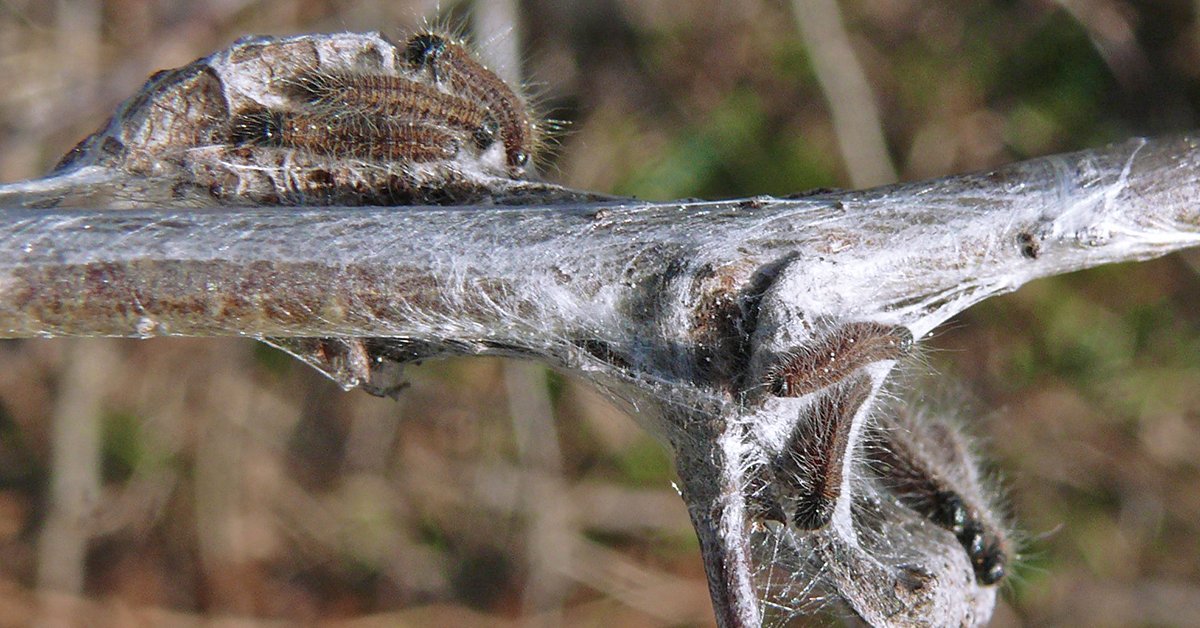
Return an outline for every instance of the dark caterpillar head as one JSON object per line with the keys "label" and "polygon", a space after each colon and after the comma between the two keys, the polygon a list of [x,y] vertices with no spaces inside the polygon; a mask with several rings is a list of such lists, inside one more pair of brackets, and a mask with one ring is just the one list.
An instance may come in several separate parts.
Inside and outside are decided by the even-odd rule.
{"label": "dark caterpillar head", "polygon": [[417,69],[430,68],[435,81],[439,79],[437,68],[438,59],[444,52],[449,43],[447,39],[439,35],[431,33],[422,33],[412,37],[408,42],[405,49],[405,58],[409,65]]}
{"label": "dark caterpillar head", "polygon": [[230,143],[236,146],[250,145],[279,147],[283,145],[283,134],[284,116],[282,112],[261,108],[250,108],[242,110],[234,116],[230,124],[229,137]]}
{"label": "dark caterpillar head", "polygon": [[481,150],[486,149],[494,143],[499,133],[499,124],[493,116],[488,115],[482,124],[476,128],[472,135],[472,138],[477,148]]}

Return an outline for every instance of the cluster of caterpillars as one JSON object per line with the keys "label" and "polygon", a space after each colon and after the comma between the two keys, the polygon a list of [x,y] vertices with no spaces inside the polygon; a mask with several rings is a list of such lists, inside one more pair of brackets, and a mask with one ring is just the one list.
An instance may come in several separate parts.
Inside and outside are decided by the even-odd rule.
{"label": "cluster of caterpillars", "polygon": [[235,113],[228,134],[232,145],[300,150],[310,154],[383,163],[419,164],[457,159],[466,151],[480,159],[498,144],[504,172],[513,178],[522,177],[534,151],[537,137],[535,121],[522,97],[473,57],[461,42],[438,33],[424,32],[412,36],[398,54],[402,71],[395,73],[352,71],[307,70],[281,83],[290,106],[276,109],[254,106]]}
{"label": "cluster of caterpillars", "polygon": [[[850,452],[852,425],[873,394],[872,382],[862,368],[877,362],[901,359],[913,345],[913,335],[904,327],[870,322],[845,324],[814,340],[810,345],[779,358],[767,374],[766,389],[775,397],[810,397],[809,404],[781,449],[751,474],[752,515],[762,520],[773,520],[803,530],[818,530],[830,524],[843,489],[846,464]],[[985,494],[974,459],[957,427],[934,417],[916,417],[901,407],[895,412],[869,417],[876,424],[868,431],[860,448],[882,488],[903,505],[935,525],[952,533],[965,550],[979,584],[994,585],[1005,577],[1011,557],[1011,543]]]}

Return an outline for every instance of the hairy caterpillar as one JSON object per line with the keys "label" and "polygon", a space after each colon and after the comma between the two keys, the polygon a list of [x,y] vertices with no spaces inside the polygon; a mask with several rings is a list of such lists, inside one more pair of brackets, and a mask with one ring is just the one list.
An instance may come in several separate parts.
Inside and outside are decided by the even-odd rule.
{"label": "hairy caterpillar", "polygon": [[508,167],[515,175],[523,172],[529,161],[537,139],[534,121],[522,99],[506,83],[476,60],[463,45],[436,33],[424,32],[410,38],[405,49],[406,61],[417,70],[427,70],[436,83],[448,85],[452,92],[465,95],[485,104],[498,121],[500,137],[504,145]]}
{"label": "hairy caterpillar", "polygon": [[1013,553],[1013,543],[987,498],[971,453],[963,437],[954,426],[931,414],[916,415],[906,407],[894,412],[880,414],[877,425],[869,434],[866,450],[867,458],[877,466],[876,470],[887,488],[905,505],[954,535],[967,553],[979,583],[989,585],[998,583],[1006,576]]}
{"label": "hairy caterpillar", "polygon": [[913,344],[913,335],[906,327],[870,322],[857,322],[843,325],[814,344],[798,349],[777,363],[768,373],[767,382],[771,394],[783,397],[796,397],[811,393],[839,382],[850,376],[860,367],[873,362],[901,358]]}
{"label": "hairy caterpillar", "polygon": [[287,90],[290,95],[308,106],[308,110],[333,115],[362,115],[381,122],[410,122],[440,126],[469,134],[476,147],[483,150],[494,142],[499,132],[499,124],[494,116],[482,103],[440,90],[435,87],[400,76],[346,72],[324,72],[310,71],[299,75],[287,82]]}
{"label": "hairy caterpillar", "polygon": [[431,124],[382,120],[370,120],[356,116],[331,116],[302,112],[284,111],[261,108],[251,108],[238,113],[231,122],[230,141],[236,145],[299,149],[318,154],[342,155],[377,160],[421,162],[449,159],[456,155],[461,144],[453,132]]}
{"label": "hairy caterpillar", "polygon": [[779,496],[790,509],[793,523],[799,528],[808,530],[822,528],[830,521],[842,488],[844,474],[843,470],[849,446],[853,419],[870,395],[872,387],[869,378],[864,375],[860,375],[829,390],[816,399],[808,418],[799,423],[783,449],[772,462],[771,469],[779,485]]}

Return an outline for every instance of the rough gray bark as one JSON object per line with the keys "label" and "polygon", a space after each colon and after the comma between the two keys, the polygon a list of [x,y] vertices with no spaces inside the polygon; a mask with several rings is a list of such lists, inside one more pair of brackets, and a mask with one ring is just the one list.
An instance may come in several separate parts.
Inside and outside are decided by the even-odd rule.
{"label": "rough gray bark", "polygon": [[[401,364],[442,355],[500,354],[546,361],[607,389],[671,447],[703,553],[719,624],[742,627],[807,609],[807,599],[840,598],[860,617],[875,625],[976,625],[989,619],[997,587],[979,584],[969,558],[953,535],[898,504],[866,471],[859,444],[895,359],[888,356],[852,366],[870,384],[868,402],[854,411],[831,521],[810,531],[754,514],[762,499],[757,471],[810,416],[822,397],[771,394],[773,371],[799,348],[812,347],[833,331],[864,322],[906,329],[918,340],[943,321],[984,298],[1016,289],[1029,280],[1112,262],[1146,259],[1200,243],[1200,151],[1194,137],[1131,141],[1109,148],[1038,159],[989,172],[869,190],[780,199],[656,203],[620,200],[533,183],[493,183],[509,206],[325,208],[174,208],[194,204],[195,195],[172,201],[162,178],[85,159],[54,178],[0,189],[0,258],[0,337],[230,335],[264,338],[310,362],[346,386],[386,393],[398,390]],[[43,205],[99,207],[113,189],[130,209],[32,209]]]}

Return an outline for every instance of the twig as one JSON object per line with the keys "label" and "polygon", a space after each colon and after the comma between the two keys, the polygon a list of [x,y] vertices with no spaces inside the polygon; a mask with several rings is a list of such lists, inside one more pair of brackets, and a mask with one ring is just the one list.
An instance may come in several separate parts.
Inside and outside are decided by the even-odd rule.
{"label": "twig", "polygon": [[94,533],[94,517],[100,494],[100,447],[102,423],[99,408],[106,375],[106,359],[109,354],[103,346],[76,341],[68,346],[68,368],[60,384],[62,388],[53,417],[54,443],[49,510],[38,546],[38,587],[42,594],[44,621],[49,625],[66,625],[74,622],[73,615],[77,610],[74,598],[83,592],[86,581],[86,561],[88,544]]}
{"label": "twig", "polygon": [[792,0],[792,11],[826,101],[849,177],[855,186],[862,187],[891,183],[897,180],[895,168],[887,148],[882,121],[873,91],[851,45],[837,0]]}

